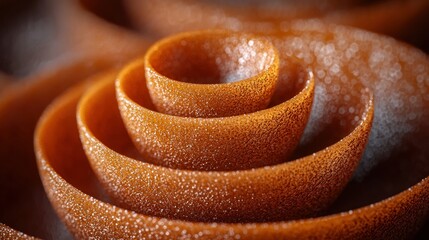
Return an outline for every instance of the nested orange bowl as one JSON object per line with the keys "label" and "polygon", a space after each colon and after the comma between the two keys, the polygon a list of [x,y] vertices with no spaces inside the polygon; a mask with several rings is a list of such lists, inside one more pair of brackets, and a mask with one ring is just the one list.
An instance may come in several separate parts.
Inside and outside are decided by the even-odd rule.
{"label": "nested orange bowl", "polygon": [[[55,101],[47,110],[39,122],[36,133],[35,144],[40,174],[48,196],[59,216],[73,235],[77,238],[87,238],[91,237],[108,238],[207,239],[237,238],[254,239],[310,239],[314,238],[325,239],[399,239],[412,236],[421,224],[428,212],[429,190],[429,179],[425,178],[418,184],[394,196],[366,207],[328,216],[296,221],[280,222],[236,224],[191,222],[161,218],[141,214],[115,206],[105,201],[102,193],[98,190],[96,180],[92,174],[80,142],[76,121],[76,107],[81,96],[85,90],[85,86],[81,86],[70,91]],[[161,180],[177,171],[142,163],[140,165],[149,167],[146,176],[127,166],[134,160],[121,161],[124,171],[120,173],[131,178],[143,178],[158,173]],[[113,82],[107,79],[105,83],[99,83],[97,88],[109,89],[101,92],[112,97],[106,104],[111,107],[108,112],[116,112],[111,118],[103,119],[119,123],[121,118],[115,106]],[[112,136],[126,136],[125,129],[119,125],[114,129],[110,129],[108,145],[117,141],[119,151],[127,151],[126,145],[130,143],[115,140]],[[336,175],[332,174],[327,182],[320,182],[320,188],[333,186],[329,184]],[[351,134],[337,144],[349,143]],[[197,175],[201,173],[184,171],[185,175]],[[152,187],[166,190],[153,181]],[[108,149],[100,143],[96,149]],[[317,197],[310,193],[309,200]],[[174,199],[174,195],[170,195],[167,199]],[[111,151],[106,159],[111,159]],[[296,163],[300,162],[309,160],[300,159]],[[319,168],[315,173],[323,172]],[[69,170],[73,165],[73,171]],[[254,171],[247,171],[248,174]]]}
{"label": "nested orange bowl", "polygon": [[[371,96],[363,90],[361,103],[356,108],[361,121],[351,133],[336,144],[312,155],[286,163],[239,171],[192,171],[169,168],[146,163],[144,154],[141,161],[134,160],[129,153],[120,147],[126,146],[128,137],[125,132],[111,131],[111,129],[121,129],[131,121],[139,123],[153,121],[151,125],[141,128],[140,132],[157,131],[165,131],[175,139],[186,138],[189,131],[180,132],[182,128],[195,129],[201,128],[198,121],[225,121],[226,118],[216,119],[202,119],[180,118],[157,113],[144,108],[148,104],[141,101],[139,105],[123,94],[129,92],[121,80],[127,78],[119,77],[116,86],[120,88],[116,96],[119,101],[122,117],[116,111],[117,104],[114,85],[115,75],[106,75],[106,79],[95,85],[83,96],[79,106],[77,116],[82,143],[93,169],[110,196],[122,206],[148,215],[197,221],[243,222],[285,220],[311,216],[326,208],[338,195],[350,179],[359,161],[367,140],[372,121],[373,107]],[[257,120],[242,120],[249,116],[258,119],[259,115],[270,115],[288,104],[295,105],[311,95],[310,88],[313,83],[311,78],[304,83],[304,89],[292,99],[262,112],[231,118],[239,124],[244,124],[241,128],[227,131],[222,135],[211,134],[220,145],[242,132],[249,131],[255,128],[250,123]],[[280,122],[271,117],[265,117],[271,121],[265,128],[269,128],[271,124],[282,125],[282,121],[303,122],[295,115],[289,113]],[[142,84],[129,88],[136,90],[136,96],[146,95],[141,78],[128,78],[137,80]],[[172,153],[181,150],[176,144],[169,147],[162,145],[162,141],[156,141]],[[159,126],[164,122],[179,126],[172,131]],[[223,132],[224,125],[218,124],[205,130]],[[264,137],[258,135],[257,143],[261,144],[262,150],[270,149],[270,145],[262,145]],[[148,111],[152,119],[148,119],[139,111]],[[151,136],[139,136],[137,141],[142,141]],[[192,144],[199,144],[208,140],[202,139]],[[235,142],[247,142],[235,138]],[[263,153],[273,157],[274,153]],[[138,74],[142,71],[129,71]],[[137,137],[131,133],[131,139]],[[284,135],[278,135],[273,141]],[[174,119],[164,120],[165,117]]]}
{"label": "nested orange bowl", "polygon": [[[145,77],[142,72],[145,67],[141,59],[126,66],[120,73],[116,84],[118,105],[126,127],[134,143],[146,162],[173,168],[196,170],[239,170],[271,165],[286,161],[293,151],[298,143],[310,114],[314,91],[314,80],[311,72],[307,73],[301,81],[301,88],[297,95],[287,101],[267,109],[252,113],[228,117],[210,118],[201,118],[183,117],[165,114],[151,110],[151,101],[146,100],[140,101],[140,95],[148,93],[136,91],[144,91]],[[242,103],[253,101],[253,95],[242,94]],[[188,84],[183,84],[184,89]],[[172,92],[166,89],[166,93]]]}
{"label": "nested orange bowl", "polygon": [[[352,98],[361,99],[362,91],[356,91],[357,85],[363,84],[374,92],[375,102],[374,120],[361,167],[365,172],[387,156],[389,161],[382,164],[376,175],[391,175],[390,180],[379,183],[371,180],[357,192],[344,191],[341,197],[352,198],[358,196],[367,206],[350,211],[324,217],[288,222],[242,223],[235,224],[190,222],[152,217],[111,205],[99,188],[83,151],[76,122],[76,106],[83,91],[77,88],[54,103],[40,121],[35,140],[40,171],[48,195],[60,216],[74,235],[81,238],[97,237],[112,238],[225,238],[230,237],[274,239],[282,238],[369,239],[402,239],[411,237],[428,215],[429,196],[428,177],[401,193],[380,202],[376,200],[364,201],[368,197],[373,199],[374,192],[386,190],[393,186],[412,186],[402,177],[427,176],[427,172],[416,170],[408,172],[407,164],[411,161],[420,161],[424,169],[428,153],[425,147],[427,142],[429,107],[428,86],[429,62],[427,56],[412,48],[381,36],[353,29],[323,24],[317,21],[299,22],[289,25],[280,33],[268,37],[279,49],[282,61],[294,55],[313,68],[317,82],[315,102],[306,138],[312,138],[312,143],[326,144],[330,140],[312,135],[318,131],[326,131],[336,134],[344,131],[344,125],[351,133],[362,121],[363,103]],[[116,152],[128,157],[138,156],[127,136],[115,100],[115,90],[112,84],[109,91],[102,91],[102,82],[94,87],[92,95],[103,95],[110,100],[104,103],[97,101],[104,110],[115,111],[114,116],[106,118],[96,116],[101,110],[94,113],[94,122],[90,124],[92,132],[87,137],[95,136],[103,145]],[[103,184],[108,191],[123,191],[139,200],[143,195],[135,195],[126,182],[114,181],[111,190]],[[125,165],[123,172],[131,178],[147,177],[151,174],[141,174]],[[105,182],[110,179],[120,179],[115,168],[105,167]],[[330,188],[338,182],[318,182],[320,186]],[[163,200],[167,203],[177,198],[174,194]],[[109,153],[100,165],[112,161]],[[156,179],[165,179],[167,175],[155,175]],[[157,193],[164,193],[166,188],[159,187]],[[340,118],[339,124],[332,124],[334,118]],[[124,188],[113,188],[124,182]],[[406,159],[407,161],[392,161],[392,159]],[[397,168],[394,175],[389,168]],[[120,206],[124,206],[120,198],[117,202]],[[404,148],[410,150],[398,155]],[[373,185],[385,186],[381,190]],[[116,74],[111,72],[112,82]],[[96,147],[94,152],[102,154]],[[144,94],[140,98],[149,98]],[[174,170],[151,165],[158,168]],[[199,171],[182,171],[195,173]]]}
{"label": "nested orange bowl", "polygon": [[224,117],[245,114],[261,110],[267,107],[274,92],[278,77],[279,59],[277,51],[272,44],[268,41],[249,34],[235,32],[219,31],[204,31],[178,34],[159,41],[149,48],[144,58],[144,66],[138,67],[146,72],[147,85],[154,104],[158,111],[166,114],[189,117]]}

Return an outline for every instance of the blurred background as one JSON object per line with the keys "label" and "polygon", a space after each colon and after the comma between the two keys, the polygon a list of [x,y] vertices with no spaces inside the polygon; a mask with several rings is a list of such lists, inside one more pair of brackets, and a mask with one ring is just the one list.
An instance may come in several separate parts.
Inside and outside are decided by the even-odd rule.
{"label": "blurred background", "polygon": [[[211,28],[223,28],[253,32],[271,33],[282,30],[291,20],[317,18],[329,22],[352,26],[390,36],[429,53],[429,0],[263,0],[159,0],[108,0],[0,0],[0,96],[4,85],[35,81],[47,81],[51,87],[50,92],[29,88],[17,93],[7,100],[13,104],[0,106],[0,112],[7,115],[0,116],[0,192],[0,221],[27,234],[49,239],[69,239],[70,235],[55,214],[44,193],[37,171],[33,150],[33,133],[36,122],[42,111],[56,95],[79,80],[100,69],[113,65],[119,65],[144,52],[151,43],[165,36],[183,31]],[[417,175],[408,182],[390,186],[389,193],[395,193],[410,186],[422,177]],[[86,70],[76,79],[73,63],[83,60],[81,64]],[[55,78],[51,70],[59,67],[71,73],[69,77],[63,75]],[[360,205],[380,200],[387,196],[380,195],[366,198]],[[365,188],[364,184],[346,188],[345,195],[357,188]],[[26,111],[30,117],[16,121],[21,113]],[[22,96],[33,96],[34,102],[27,102]],[[426,239],[428,232],[420,232],[419,238]],[[377,178],[373,175],[368,177],[368,183]],[[331,211],[347,210],[345,206]],[[381,168],[373,172],[383,172]]]}
{"label": "blurred background", "polygon": [[28,76],[65,52],[69,49],[66,43],[69,36],[64,30],[67,24],[70,28],[70,21],[75,21],[74,31],[87,29],[85,21],[81,21],[82,15],[89,14],[94,15],[106,24],[113,24],[131,33],[140,35],[147,39],[154,40],[166,35],[182,31],[207,28],[226,28],[256,32],[265,32],[276,31],[289,20],[311,18],[320,18],[331,22],[354,26],[389,35],[413,45],[427,52],[429,51],[429,30],[429,0],[423,0],[306,0],[302,1],[286,0],[272,0],[268,1],[246,0],[225,1],[221,0],[181,0],[177,1],[171,0],[156,1],[152,0],[143,1],[135,0],[111,0],[107,1],[95,0],[1,0],[0,5],[0,71],[13,76],[18,79]]}

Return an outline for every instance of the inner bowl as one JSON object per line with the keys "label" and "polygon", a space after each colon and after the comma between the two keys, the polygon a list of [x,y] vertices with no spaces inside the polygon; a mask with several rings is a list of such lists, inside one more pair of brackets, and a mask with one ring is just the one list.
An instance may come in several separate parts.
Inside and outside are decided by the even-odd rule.
{"label": "inner bowl", "polygon": [[[213,171],[225,171],[245,169],[274,165],[288,160],[297,145],[306,125],[311,110],[314,93],[314,81],[312,71],[301,69],[301,76],[295,80],[300,83],[300,90],[292,97],[274,106],[247,114],[226,117],[206,118],[199,118],[176,116],[155,111],[151,109],[152,103],[149,98],[142,100],[143,96],[148,96],[145,85],[146,80],[142,70],[144,66],[142,60],[136,60],[125,67],[117,77],[116,86],[116,93],[120,111],[127,129],[133,140],[134,144],[147,162],[173,168],[192,170]],[[243,95],[243,103],[252,103],[252,95]]]}
{"label": "inner bowl", "polygon": [[160,112],[178,116],[201,117],[220,117],[237,115],[254,112],[263,109],[268,106],[276,85],[278,76],[279,60],[277,52],[271,43],[262,39],[249,34],[224,31],[202,31],[182,34],[167,38],[152,46],[148,51],[145,57],[145,68],[148,89],[155,105]]}

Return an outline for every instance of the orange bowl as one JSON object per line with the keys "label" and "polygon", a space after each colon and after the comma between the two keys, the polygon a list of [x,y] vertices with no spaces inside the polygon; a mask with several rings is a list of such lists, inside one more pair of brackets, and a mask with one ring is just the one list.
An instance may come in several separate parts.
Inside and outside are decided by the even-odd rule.
{"label": "orange bowl", "polygon": [[[321,151],[291,162],[248,170],[223,172],[205,171],[191,171],[168,168],[134,160],[130,156],[125,150],[116,151],[127,144],[127,134],[112,131],[109,129],[123,129],[121,116],[115,111],[111,111],[117,104],[114,91],[115,74],[107,75],[104,80],[96,84],[83,96],[78,108],[77,120],[83,145],[94,171],[111,197],[122,206],[148,215],[197,221],[246,222],[268,220],[293,219],[311,216],[326,208],[338,195],[350,179],[361,157],[371,127],[373,106],[371,97],[363,91],[361,106],[356,106],[356,109],[362,109],[351,115],[360,114],[361,120],[350,134],[337,143]],[[145,106],[130,106],[131,99],[126,99],[121,93],[117,95],[119,101],[125,101],[129,103],[120,103],[120,109],[130,112],[122,114],[125,124],[130,113],[134,113],[134,121],[150,122],[137,111]],[[253,121],[242,119],[277,111],[276,106],[254,115],[237,116],[231,119],[244,126],[239,131],[248,131],[256,127],[248,124]],[[153,124],[141,129],[141,132],[147,132],[158,128],[166,115],[151,113]],[[178,130],[198,124],[194,119],[184,118],[165,121],[174,123]],[[308,99],[312,82],[308,80],[303,91],[294,98],[282,104],[286,105],[298,99]],[[216,129],[221,133],[223,125],[219,124],[206,130]],[[283,121],[274,121],[272,117],[267,117],[273,124],[280,125]],[[298,118],[289,113],[290,119],[299,122]],[[178,151],[179,147],[173,148],[166,147],[171,152]],[[219,146],[226,138],[218,137]],[[193,144],[200,144],[208,140],[202,139]],[[258,143],[262,144],[263,137],[258,136]],[[140,141],[150,137],[140,136]],[[196,119],[200,121],[217,119]],[[178,134],[173,131],[166,131],[171,134]],[[177,139],[187,136],[177,135]],[[218,121],[227,121],[224,117]],[[232,133],[230,129],[224,135]],[[235,142],[244,142],[236,138]],[[263,156],[255,154],[253,158]],[[141,89],[132,86],[130,89]],[[214,159],[213,165],[219,162]],[[120,82],[117,86],[122,87]],[[267,156],[272,157],[274,153]]]}
{"label": "orange bowl", "polygon": [[278,77],[279,60],[277,51],[270,42],[249,34],[224,31],[203,31],[201,32],[183,33],[162,40],[154,44],[147,52],[144,59],[144,66],[149,92],[156,107],[160,112],[172,115],[191,117],[224,117],[250,113],[261,110],[267,107],[275,89]]}
{"label": "orange bowl", "polygon": [[[134,143],[146,162],[174,168],[198,170],[237,170],[272,165],[286,161],[293,151],[298,143],[310,113],[314,91],[314,83],[312,73],[307,71],[301,82],[301,88],[296,96],[282,103],[267,109],[247,114],[228,117],[210,118],[202,118],[182,117],[160,113],[151,109],[151,103],[148,99],[142,101],[139,95],[144,94],[148,95],[147,92],[140,93],[136,91],[144,89],[145,79],[142,69],[145,67],[140,59],[126,66],[120,73],[116,84],[118,104],[126,127]],[[251,102],[253,99],[252,95],[242,94],[242,102]]]}
{"label": "orange bowl", "polygon": [[[353,210],[323,217],[294,221],[240,224],[211,223],[191,222],[161,218],[145,215],[117,207],[105,201],[103,195],[97,188],[97,184],[87,163],[79,138],[75,115],[76,107],[80,98],[86,89],[82,86],[71,90],[52,104],[46,112],[39,123],[36,133],[35,143],[39,169],[47,194],[59,216],[73,235],[77,238],[99,237],[104,238],[155,238],[159,239],[186,238],[212,239],[217,238],[272,239],[286,238],[291,239],[309,239],[313,238],[328,239],[360,238],[367,239],[377,238],[381,239],[400,238],[410,237],[419,227],[428,213],[429,181],[427,177],[411,188],[387,199],[368,206]],[[126,135],[125,130],[120,127],[111,131],[110,136]],[[127,175],[132,179],[142,176],[132,172],[132,168],[124,167],[130,170]],[[106,82],[109,94],[114,97],[114,87]],[[153,166],[149,169],[154,173],[158,167]],[[133,161],[128,160],[122,163],[126,166]],[[119,112],[112,108],[116,113],[120,121]],[[110,100],[109,105],[114,104],[114,99]],[[66,141],[68,144],[55,144]],[[108,138],[114,142],[116,138]],[[73,166],[73,171],[68,170]],[[122,147],[128,143],[123,143]],[[64,154],[66,152],[74,154]]]}

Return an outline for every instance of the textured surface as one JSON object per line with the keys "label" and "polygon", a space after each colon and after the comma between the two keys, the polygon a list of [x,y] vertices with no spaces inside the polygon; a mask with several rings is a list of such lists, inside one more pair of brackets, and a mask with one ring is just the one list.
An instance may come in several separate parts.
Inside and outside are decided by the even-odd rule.
{"label": "textured surface", "polygon": [[[266,112],[281,106],[282,94],[301,96],[300,90],[305,86],[305,75],[287,69],[294,67],[290,60],[297,57],[303,66],[314,69],[316,81],[316,100],[303,142],[313,138],[328,124],[334,124],[337,132],[344,134],[330,146],[322,145],[322,150],[290,162],[256,169],[224,172],[179,170],[145,163],[146,158],[140,158],[127,134],[117,104],[126,100],[134,105],[123,105],[119,107],[124,114],[126,124],[141,123],[134,110],[144,110],[153,115],[170,117],[173,124],[189,121],[193,123],[194,119],[155,113],[144,80],[140,59],[126,67],[119,76],[115,86],[115,72],[99,75],[101,81],[93,85],[84,95],[79,105],[77,123],[75,119],[75,108],[83,90],[76,89],[57,102],[41,121],[36,141],[41,172],[49,197],[73,234],[82,237],[101,234],[106,237],[131,236],[163,237],[214,237],[225,238],[233,236],[242,237],[283,237],[310,238],[318,235],[327,238],[402,238],[415,232],[427,215],[429,197],[426,178],[412,188],[389,199],[360,209],[334,215],[295,222],[261,223],[256,222],[291,220],[311,217],[327,207],[338,195],[351,177],[363,150],[375,152],[374,146],[365,143],[370,131],[377,131],[374,125],[383,130],[390,129],[385,134],[413,135],[414,129],[391,129],[388,122],[377,120],[371,125],[373,106],[370,95],[363,86],[368,86],[375,94],[375,114],[392,114],[392,106],[396,114],[402,111],[408,113],[406,117],[396,115],[388,121],[402,121],[401,127],[405,127],[407,122],[416,128],[426,128],[424,119],[427,115],[425,108],[427,87],[419,85],[419,75],[427,73],[428,60],[424,55],[392,40],[368,33],[341,27],[329,26],[314,22],[296,22],[279,35],[267,36],[280,51],[280,72],[278,85],[273,97],[274,107],[261,111]],[[73,188],[79,185],[81,190],[104,199],[81,180],[72,185],[66,183],[76,181],[77,172],[64,172],[67,181],[58,178],[57,174],[67,162],[64,152],[80,151],[79,156],[74,156],[83,166],[88,167],[82,148],[87,152],[91,166],[103,187],[115,203],[131,212],[101,202]],[[413,94],[406,100],[415,102],[408,109],[394,105],[399,101],[405,101],[406,94]],[[69,138],[68,145],[51,147],[49,143],[60,143]],[[200,121],[207,120],[213,121],[226,118],[195,118]],[[399,93],[397,102],[387,97]],[[416,63],[419,67],[418,74],[410,67]],[[58,121],[58,116],[68,116],[66,121]],[[153,128],[159,127],[162,121],[154,121]],[[408,79],[397,84],[392,87],[391,83],[402,79]],[[377,136],[383,144],[388,144],[383,136]],[[183,220],[197,220],[201,223],[182,222]],[[385,52],[373,53],[373,47]],[[78,140],[79,129],[83,145]],[[225,222],[241,222],[238,224],[225,224]],[[321,141],[329,141],[326,135]],[[156,217],[166,217],[171,220],[160,219]],[[392,69],[396,60],[399,65]],[[63,127],[68,122],[71,127]],[[389,85],[389,91],[383,87]],[[379,78],[371,78],[372,74]]]}
{"label": "textured surface", "polygon": [[[13,45],[3,42],[9,49],[0,57],[8,57],[9,50],[17,51],[20,56],[13,59],[6,59],[14,66],[16,74],[29,76],[21,79],[17,77],[7,87],[5,91],[0,88],[0,203],[0,222],[27,234],[47,239],[69,239],[70,235],[53,210],[45,193],[38,174],[33,145],[34,129],[38,119],[48,104],[58,95],[70,86],[107,67],[119,66],[125,61],[145,51],[148,46],[148,41],[102,20],[86,10],[76,1],[52,1],[56,4],[43,3],[43,5],[59,5],[68,3],[66,7],[54,12],[51,8],[42,9],[52,15],[58,14],[48,25],[44,25],[44,19],[31,22],[20,27],[8,26],[16,35]],[[51,24],[65,32],[58,33],[58,29],[53,30],[57,35],[53,35],[37,26],[52,27]],[[7,11],[12,15],[16,14],[18,19],[20,14],[6,7],[3,11]],[[5,35],[1,31],[0,40],[5,41]],[[22,1],[24,5],[30,5],[29,1]],[[24,43],[33,45],[23,47]],[[50,47],[48,51],[42,46]],[[27,52],[27,48],[31,48],[31,52]],[[43,46],[39,45],[43,41]]]}
{"label": "textured surface", "polygon": [[7,239],[26,240],[33,240],[37,238],[32,237],[20,232],[13,229],[5,225],[0,223],[0,238],[3,239]]}
{"label": "textured surface", "polygon": [[1,221],[27,234],[45,238],[63,237],[68,235],[55,214],[46,196],[37,171],[33,145],[33,135],[36,123],[46,106],[58,95],[66,89],[77,82],[88,77],[94,72],[104,69],[111,64],[102,59],[85,59],[87,60],[69,63],[33,76],[28,82],[10,84],[3,94],[0,94],[0,183],[1,194],[0,203],[2,207],[0,214]]}
{"label": "textured surface", "polygon": [[[421,220],[427,216],[427,183],[423,181],[408,191],[394,197],[395,201],[367,215],[366,208],[360,209],[366,214],[360,215],[360,210],[349,210],[376,203],[414,185],[428,175],[428,163],[427,136],[429,136],[427,94],[427,57],[410,48],[378,36],[310,21],[291,24],[284,23],[275,31],[281,31],[279,35],[270,37],[280,51],[282,65],[288,65],[290,56],[298,58],[306,66],[315,68],[316,91],[315,104],[306,132],[294,159],[316,152],[334,143],[348,134],[361,120],[355,106],[361,96],[353,91],[363,85],[375,93],[375,117],[370,139],[358,176],[363,182],[351,182],[328,210],[328,214],[344,212],[335,224],[326,217],[314,219],[324,221],[328,225],[315,225],[316,230],[311,230],[310,219],[304,220],[298,231],[294,230],[277,237],[306,237],[316,236],[336,238],[405,238],[420,226]],[[37,179],[31,148],[32,129],[37,116],[50,99],[72,82],[81,80],[100,66],[91,60],[63,74],[58,70],[52,69],[56,74],[44,74],[31,77],[31,79],[51,78],[52,81],[42,81],[24,86],[16,86],[1,99],[1,159],[2,193],[6,193],[7,198],[2,198],[1,221],[23,232],[46,238],[64,239],[66,231],[53,213],[43,212],[50,207],[39,183],[31,180]],[[145,45],[133,45],[139,38],[135,35],[134,41],[117,26],[107,26],[93,15],[86,12],[80,6],[72,11],[58,11],[59,18],[68,20],[69,27],[64,27],[64,33],[70,32],[70,42],[64,45],[70,55],[85,57],[97,53],[105,59],[127,59],[127,53],[138,54],[135,47],[143,49]],[[49,127],[54,135],[65,137],[50,142],[49,149],[59,149],[56,156],[51,155],[47,158],[52,165],[54,173],[63,178],[62,184],[72,186],[86,194],[78,197],[92,196],[104,202],[110,202],[93,174],[85,157],[77,132],[68,134],[69,129],[76,129],[74,105],[72,104],[57,116],[69,116],[59,117],[56,126]],[[172,235],[176,238],[180,235],[190,238],[188,229],[179,227],[175,235],[165,231],[155,232],[169,222],[161,220],[155,224],[152,233],[142,231],[144,226],[155,218],[141,218],[134,228],[117,223],[118,219],[124,219],[107,208],[102,209],[113,215],[96,213],[77,204],[70,204],[71,208],[64,210],[68,221],[86,221],[75,231],[86,237],[111,237],[126,233],[133,236],[144,233],[146,238]],[[197,228],[192,231],[194,238],[209,234],[219,234],[218,238],[229,236],[249,238],[247,229],[238,235],[228,226],[228,235],[220,223],[214,224],[202,224],[203,230]],[[400,22],[407,17],[413,1],[389,1],[393,3],[407,3],[398,8],[383,7],[388,15],[393,13],[398,15],[389,19],[395,26],[394,30],[403,28]],[[125,148],[124,144],[132,148],[131,141],[122,141],[114,144],[110,140],[102,142],[123,155],[136,158],[135,151]],[[286,95],[290,97],[295,95],[286,88],[296,77],[281,80],[274,97]],[[259,233],[249,232],[256,238],[271,234],[278,234],[276,224],[265,224],[273,227]],[[68,188],[61,196],[60,203],[70,202],[74,188]],[[381,19],[372,19],[371,14],[364,11],[360,13],[372,24],[383,26]],[[412,31],[420,28],[408,22],[405,27]],[[8,234],[15,232],[9,228],[1,228]],[[98,4],[100,8],[111,6],[110,2],[105,4]],[[116,138],[114,129],[105,129],[112,132],[112,139]],[[282,72],[280,78],[290,76]],[[364,225],[355,224],[363,219]],[[133,211],[129,214],[142,217]],[[96,4],[99,0],[87,0]],[[125,130],[118,127],[124,136]],[[92,25],[89,21],[99,21]],[[292,221],[286,224],[295,226]],[[195,229],[197,224],[190,224]],[[383,158],[387,162],[379,162]],[[213,228],[216,232],[210,233]]]}
{"label": "textured surface", "polygon": [[[142,74],[144,67],[139,60],[124,68],[118,77],[117,86],[118,103],[126,126],[137,148],[142,154],[145,161],[174,168],[201,170],[233,170],[246,169],[271,165],[285,161],[293,152],[305,127],[311,108],[314,92],[314,84],[312,74],[307,72],[301,81],[301,92],[289,100],[267,109],[247,114],[220,118],[202,118],[180,117],[164,114],[150,110],[150,100],[142,101],[140,95],[148,95],[144,88],[145,79]],[[242,95],[243,102],[253,101],[253,95]],[[216,99],[220,108],[226,99]],[[229,104],[224,105],[228,108]]]}
{"label": "textured surface", "polygon": [[277,51],[270,42],[248,34],[219,31],[185,33],[161,40],[152,46],[145,55],[145,69],[148,89],[155,106],[160,112],[178,116],[193,117],[224,117],[250,113],[263,109],[267,107],[274,92],[278,77],[279,60]]}
{"label": "textured surface", "polygon": [[[338,194],[348,181],[359,160],[369,134],[372,117],[372,102],[368,102],[367,109],[360,126],[337,144],[310,156],[288,163],[246,171],[214,172],[183,171],[160,167],[133,160],[117,153],[105,145],[118,149],[117,142],[125,142],[126,134],[115,133],[113,143],[111,133],[106,133],[106,129],[117,129],[122,123],[118,115],[106,114],[115,106],[113,84],[114,76],[93,87],[82,100],[78,117],[82,140],[86,151],[94,170],[105,187],[114,199],[131,209],[151,215],[176,218],[187,220],[233,222],[266,221],[294,219],[313,215],[327,206]],[[217,133],[212,133],[218,143],[212,146],[222,145],[225,140]],[[228,130],[230,135],[239,135],[242,130]],[[255,150],[264,151],[270,146],[255,146]],[[170,152],[177,151],[177,148],[169,148]],[[127,111],[132,111],[136,108],[128,107]],[[193,145],[207,140],[203,138]],[[101,124],[106,119],[110,119],[108,123]],[[258,136],[262,143],[263,136]],[[208,152],[211,146],[206,146]],[[321,181],[327,184],[321,186]],[[237,122],[243,121],[238,117]],[[172,121],[179,125],[179,121]],[[251,125],[244,124],[252,129]],[[241,150],[236,148],[236,153]],[[216,128],[222,128],[221,124]],[[156,118],[158,122],[163,121]]]}
{"label": "textured surface", "polygon": [[[100,194],[88,188],[90,180],[80,174],[88,171],[89,167],[82,151],[75,119],[75,110],[83,89],[79,88],[71,91],[53,104],[41,120],[38,127],[36,144],[39,168],[48,195],[60,216],[73,234],[78,238],[98,237],[109,238],[202,239],[276,239],[280,238],[297,239],[311,239],[317,237],[323,239],[342,239],[346,238],[361,239],[403,239],[419,227],[423,218],[427,215],[428,209],[429,180],[425,179],[413,187],[401,193],[390,198],[363,208],[325,217],[297,221],[273,223],[251,224],[195,223],[164,219],[142,215],[110,205],[99,200]],[[57,172],[64,172],[69,161],[74,162],[74,171],[65,173],[60,176]],[[65,141],[69,143],[49,147],[49,143]],[[83,189],[97,198],[92,197],[77,189]],[[64,152],[75,152],[75,155],[64,155]],[[74,185],[70,185],[69,181],[75,181]],[[113,132],[123,131],[119,129]]]}
{"label": "textured surface", "polygon": [[329,124],[339,115],[356,110],[348,104],[353,99],[359,96],[359,92],[353,90],[355,86],[363,85],[371,89],[374,93],[376,105],[374,122],[369,142],[357,173],[358,177],[362,177],[381,161],[386,159],[413,144],[429,144],[426,138],[420,138],[416,136],[418,132],[428,127],[429,107],[429,68],[427,55],[417,51],[406,45],[399,43],[392,39],[383,37],[363,31],[353,30],[347,28],[324,24],[319,21],[299,21],[284,27],[281,33],[270,35],[270,39],[282,54],[281,61],[293,56],[303,61],[305,66],[313,69],[316,81],[315,105],[312,110],[311,118],[305,133],[303,141],[316,135],[322,129]]}

